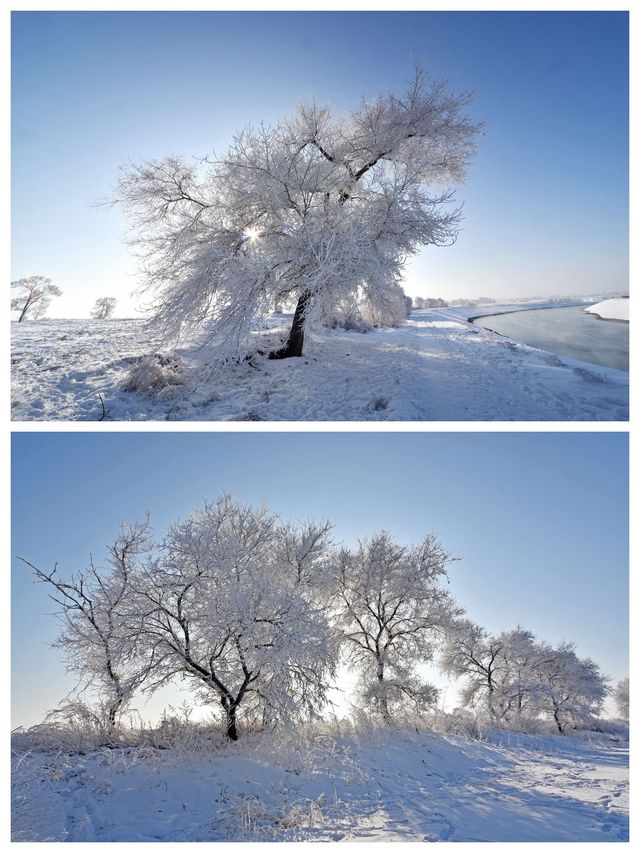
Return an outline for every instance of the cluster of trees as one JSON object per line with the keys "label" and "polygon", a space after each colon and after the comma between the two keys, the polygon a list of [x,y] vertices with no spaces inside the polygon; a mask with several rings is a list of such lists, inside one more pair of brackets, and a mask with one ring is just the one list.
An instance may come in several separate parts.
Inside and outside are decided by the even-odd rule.
{"label": "cluster of trees", "polygon": [[412,302],[413,308],[417,309],[440,308],[448,307],[448,303],[444,300],[440,298],[433,298],[413,297]]}
{"label": "cluster of trees", "polygon": [[78,674],[82,688],[97,693],[106,725],[113,727],[139,688],[149,692],[177,677],[192,683],[201,701],[212,704],[222,714],[229,739],[238,739],[240,718],[275,725],[321,715],[341,661],[359,676],[357,702],[386,721],[409,709],[421,712],[434,708],[439,692],[419,676],[420,666],[441,655],[445,670],[466,679],[463,702],[485,708],[494,722],[509,725],[530,716],[551,715],[560,731],[598,712],[608,689],[594,662],[578,658],[570,644],[551,648],[520,628],[494,638],[467,620],[447,589],[447,568],[452,558],[433,534],[411,548],[398,544],[384,531],[359,542],[355,548],[339,548],[332,542],[329,522],[285,523],[267,509],[250,507],[225,494],[172,526],[160,542],[153,540],[148,521],[124,527],[109,547],[103,568],[93,565],[68,579],[28,563],[38,580],[48,584],[64,623],[56,644],[66,652],[69,668]]}
{"label": "cluster of trees", "polygon": [[570,726],[576,726],[598,716],[609,690],[597,664],[589,658],[579,658],[572,643],[563,642],[556,646],[537,640],[531,632],[520,626],[494,636],[470,620],[461,620],[449,631],[442,656],[443,668],[447,673],[464,679],[463,705],[484,709],[492,722],[499,725],[521,726],[532,720],[548,717],[562,734]]}
{"label": "cluster of trees", "polygon": [[432,298],[414,297],[412,300],[413,307],[417,309],[440,308],[462,306],[460,307],[468,306],[472,307],[478,305],[494,304],[496,301],[494,298],[481,296],[475,299],[461,298],[457,298],[446,301],[440,298]]}
{"label": "cluster of trees", "polygon": [[403,263],[424,245],[447,245],[456,239],[461,211],[452,207],[454,185],[463,182],[480,126],[467,115],[470,94],[454,95],[445,82],[433,81],[419,68],[402,96],[391,92],[361,103],[345,116],[337,117],[328,106],[303,102],[292,116],[273,127],[251,127],[237,134],[226,154],[219,159],[204,158],[199,167],[176,156],[123,167],[114,203],[123,205],[131,218],[131,245],[141,257],[145,291],[152,293],[154,321],[168,335],[192,334],[203,329],[216,339],[227,356],[242,353],[256,320],[278,306],[289,306],[294,314],[287,340],[268,354],[275,359],[302,355],[305,329],[310,320],[331,318],[338,303],[363,303],[383,315],[399,293]]}

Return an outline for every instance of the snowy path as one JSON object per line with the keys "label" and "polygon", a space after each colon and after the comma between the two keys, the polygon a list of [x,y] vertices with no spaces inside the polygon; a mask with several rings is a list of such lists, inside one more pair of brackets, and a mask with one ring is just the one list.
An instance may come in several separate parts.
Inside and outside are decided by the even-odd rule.
{"label": "snowy path", "polygon": [[545,752],[457,740],[421,744],[413,737],[386,744],[382,766],[372,768],[379,789],[380,813],[370,818],[368,826],[355,829],[349,840],[422,841],[622,841],[628,837],[627,816],[628,809],[627,750],[618,748],[596,749],[575,741],[564,755],[556,752],[558,739],[544,738]]}
{"label": "snowy path", "polygon": [[470,420],[627,420],[629,374],[542,352],[467,323],[464,309],[416,310],[404,327],[361,334],[339,331],[310,335],[304,358],[270,362],[263,357],[236,367],[225,375],[210,373],[204,350],[182,350],[163,372],[170,383],[145,393],[121,390],[128,371],[154,350],[139,321],[40,321],[13,325],[12,379],[13,389],[12,417],[16,420],[101,420],[103,396],[108,420],[311,420],[463,421]]}
{"label": "snowy path", "polygon": [[14,777],[13,839],[18,840],[116,841],[293,840],[412,841],[628,841],[628,744],[602,741],[595,744],[573,737],[500,735],[488,742],[409,731],[374,730],[357,735],[324,736],[297,747],[270,736],[207,751],[139,748],[98,751],[81,756],[33,752],[22,758]]}

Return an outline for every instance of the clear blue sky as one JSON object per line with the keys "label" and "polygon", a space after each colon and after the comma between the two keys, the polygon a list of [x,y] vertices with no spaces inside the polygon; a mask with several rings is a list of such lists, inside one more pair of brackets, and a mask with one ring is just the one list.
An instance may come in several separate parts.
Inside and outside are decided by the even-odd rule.
{"label": "clear blue sky", "polygon": [[[628,675],[628,480],[627,434],[614,433],[13,433],[13,513],[12,552],[48,569],[57,561],[63,574],[85,566],[91,553],[98,563],[122,521],[133,521],[149,510],[159,536],[173,520],[226,489],[243,501],[267,505],[286,519],[329,518],[334,524],[334,539],[348,543],[384,527],[406,544],[434,531],[449,551],[462,559],[450,568],[451,589],[470,617],[496,632],[520,623],[551,642],[575,640],[580,654],[594,658],[615,681]],[[16,561],[13,570],[13,725],[35,723],[73,687],[58,652],[47,647],[58,629],[53,607],[42,585],[34,585],[26,568]],[[169,691],[140,707],[146,718],[157,714],[177,695]]]}
{"label": "clear blue sky", "polygon": [[628,15],[622,12],[453,13],[101,13],[19,12],[12,15],[13,279],[36,273],[51,277],[65,293],[50,309],[50,316],[86,316],[97,296],[117,296],[119,316],[131,316],[138,302],[128,297],[136,285],[135,266],[120,239],[126,227],[119,211],[90,208],[91,203],[108,194],[122,162],[176,152],[191,156],[224,150],[234,131],[250,123],[272,122],[289,113],[298,101],[310,94],[342,111],[362,97],[401,86],[418,60],[435,76],[451,76],[455,89],[475,89],[474,116],[488,124],[467,184],[457,195],[465,204],[464,230],[455,248],[428,249],[408,267],[407,290],[413,295],[445,297],[491,295],[499,297],[604,292],[628,287]]}

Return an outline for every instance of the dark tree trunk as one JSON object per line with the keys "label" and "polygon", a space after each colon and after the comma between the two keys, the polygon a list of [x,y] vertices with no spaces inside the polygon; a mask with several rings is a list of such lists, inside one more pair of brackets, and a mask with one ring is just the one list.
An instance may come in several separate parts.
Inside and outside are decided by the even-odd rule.
{"label": "dark tree trunk", "polygon": [[270,352],[269,359],[282,359],[292,357],[301,357],[303,353],[305,314],[311,297],[309,292],[303,292],[299,298],[296,307],[290,331],[286,342],[280,349]]}
{"label": "dark tree trunk", "polygon": [[19,317],[18,322],[22,322],[23,319],[27,311],[31,304],[31,300],[27,300],[27,301],[24,306]]}
{"label": "dark tree trunk", "polygon": [[111,730],[115,729],[118,709],[119,707],[119,702],[117,706],[110,706],[108,714],[108,719],[109,729]]}
{"label": "dark tree trunk", "polygon": [[[379,697],[379,706],[382,717],[385,723],[390,724],[391,722],[391,715],[389,710],[387,698],[381,695]],[[378,658],[377,665],[377,678],[380,688],[382,688],[384,681],[384,663]]]}
{"label": "dark tree trunk", "polygon": [[554,708],[554,711],[553,716],[556,723],[558,729],[561,734],[563,733],[563,727],[559,717],[559,713],[558,708]]}
{"label": "dark tree trunk", "polygon": [[235,704],[231,704],[226,707],[226,721],[227,725],[226,734],[229,739],[236,742],[239,738],[236,715],[237,707]]}

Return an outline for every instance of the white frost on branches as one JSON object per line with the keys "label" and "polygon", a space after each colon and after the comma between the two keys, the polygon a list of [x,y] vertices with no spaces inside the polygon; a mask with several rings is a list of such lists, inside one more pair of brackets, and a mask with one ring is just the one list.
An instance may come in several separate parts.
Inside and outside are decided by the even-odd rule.
{"label": "white frost on branches", "polygon": [[91,318],[100,320],[107,319],[113,314],[117,303],[117,300],[113,297],[101,297],[96,300],[91,311]]}
{"label": "white frost on branches", "polygon": [[83,691],[96,692],[108,728],[114,728],[118,718],[127,708],[134,692],[144,681],[147,673],[138,665],[134,640],[126,626],[125,614],[130,605],[132,569],[138,559],[149,547],[147,522],[129,526],[124,525],[115,541],[109,546],[106,569],[100,569],[91,561],[89,568],[75,574],[68,580],[62,579],[56,567],[50,572],[45,572],[25,560],[39,581],[47,584],[53,589],[49,596],[58,605],[62,628],[54,644],[63,650],[66,656],[68,669],[78,674]]}
{"label": "white frost on branches", "polygon": [[359,669],[361,680],[361,692],[366,703],[374,707],[385,721],[390,721],[394,713],[409,705],[419,710],[426,710],[435,704],[439,692],[419,677],[415,667],[432,659],[437,641],[457,611],[452,598],[441,583],[446,577],[446,566],[452,559],[433,535],[427,536],[419,546],[406,547],[395,543],[387,533],[383,532],[360,542],[356,550],[341,550],[335,562],[333,583],[335,612],[342,631],[348,660]]}
{"label": "white frost on branches", "polygon": [[210,340],[215,337],[225,355],[242,353],[257,318],[281,304],[297,306],[288,342],[276,356],[300,355],[306,319],[329,317],[338,301],[364,298],[371,306],[383,306],[399,285],[404,261],[425,245],[447,245],[456,239],[461,211],[453,206],[452,186],[464,180],[480,126],[466,115],[470,94],[454,95],[445,82],[432,81],[419,69],[402,97],[390,92],[360,104],[343,117],[335,116],[331,108],[311,102],[301,104],[293,116],[272,127],[250,127],[238,133],[221,159],[204,159],[197,167],[176,156],[126,166],[122,172],[115,198],[130,214],[133,237],[129,240],[141,259],[145,290],[153,294],[154,323],[171,337],[204,331]]}
{"label": "white frost on branches", "polygon": [[152,690],[179,674],[195,684],[203,701],[216,701],[224,712],[228,737],[238,738],[238,712],[261,712],[267,721],[289,721],[306,714],[315,716],[323,706],[334,665],[333,641],[324,610],[317,601],[313,569],[327,547],[328,526],[304,525],[298,528],[281,524],[273,513],[243,505],[227,495],[193,513],[186,521],[174,524],[156,552],[137,568],[131,625],[148,663],[148,689]]}
{"label": "white frost on branches", "polygon": [[11,310],[19,312],[18,322],[22,322],[29,312],[34,318],[38,319],[44,316],[53,296],[59,296],[63,294],[58,286],[51,283],[51,279],[42,276],[36,275],[11,282],[11,288],[17,291],[17,295],[11,300]]}
{"label": "white frost on branches", "polygon": [[452,626],[440,660],[445,673],[466,679],[461,698],[463,706],[474,706],[486,712],[492,723],[507,726],[521,725],[541,717],[551,720],[561,734],[569,726],[588,722],[599,714],[608,691],[606,680],[593,660],[578,658],[573,644],[564,642],[555,647],[537,640],[533,634],[520,626],[495,636],[468,620],[460,620]]}

